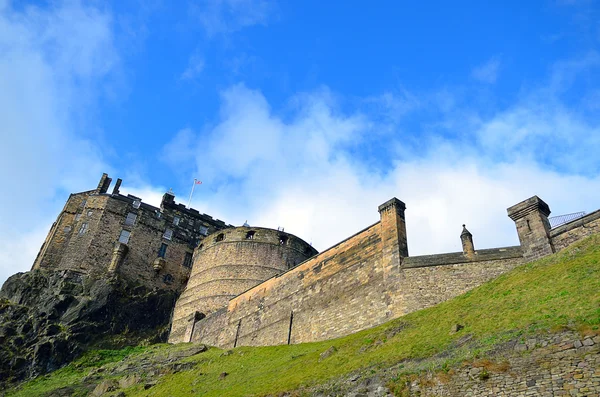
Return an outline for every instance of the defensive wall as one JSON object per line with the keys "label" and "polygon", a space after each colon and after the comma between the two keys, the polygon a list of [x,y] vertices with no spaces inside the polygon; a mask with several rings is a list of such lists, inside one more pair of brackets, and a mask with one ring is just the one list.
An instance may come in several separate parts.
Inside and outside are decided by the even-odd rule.
{"label": "defensive wall", "polygon": [[[173,343],[193,341],[224,347],[288,344],[323,340],[337,337],[378,325],[389,320],[436,304],[461,294],[526,262],[555,252],[586,236],[600,231],[600,210],[551,230],[548,218],[550,210],[546,203],[535,196],[508,209],[508,214],[515,222],[521,246],[476,250],[471,233],[464,227],[461,237],[463,252],[409,257],[407,247],[404,203],[394,198],[379,206],[380,221],[286,271],[284,265],[279,273],[263,282],[251,281],[258,284],[233,297],[219,309],[217,304],[209,307],[201,300],[195,300],[193,294],[183,293],[174,312],[172,332],[169,341]],[[200,247],[196,252],[193,274],[201,274],[205,269],[228,263],[217,255],[207,258]],[[239,247],[248,241],[239,240],[238,249],[244,250],[246,259],[253,256],[253,250]],[[211,235],[206,238],[216,242],[217,236]],[[198,288],[190,279],[189,288]]]}
{"label": "defensive wall", "polygon": [[66,269],[99,277],[116,276],[133,284],[152,288],[182,290],[186,284],[191,270],[194,249],[207,235],[232,226],[175,202],[173,193],[167,192],[163,197],[160,208],[144,203],[141,198],[130,195],[125,196],[119,193],[122,180],[117,180],[111,193],[107,193],[112,180],[104,173],[96,189],[71,195],[53,225],[35,260],[32,270],[39,268],[61,270]]}
{"label": "defensive wall", "polygon": [[[196,321],[209,314],[227,306],[230,299],[266,280],[285,272],[318,253],[313,247],[295,236],[280,230],[244,226],[230,229],[219,232],[204,240],[195,252],[193,270],[185,290],[178,300],[174,312],[170,338],[189,339]],[[192,314],[195,321],[187,321]]]}

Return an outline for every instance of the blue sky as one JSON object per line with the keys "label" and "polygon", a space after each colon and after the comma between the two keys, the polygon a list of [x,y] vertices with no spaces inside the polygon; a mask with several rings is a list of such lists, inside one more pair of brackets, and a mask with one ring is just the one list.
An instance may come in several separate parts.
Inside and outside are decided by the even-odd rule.
{"label": "blue sky", "polygon": [[30,2],[0,0],[0,115],[3,143],[0,147],[0,177],[4,184],[0,207],[0,280],[29,268],[47,232],[69,193],[93,188],[103,171],[124,179],[123,190],[156,204],[165,190],[172,187],[180,201],[186,202],[193,178],[202,179],[192,206],[230,223],[285,228],[322,250],[379,219],[376,206],[394,195],[407,203],[409,250],[413,255],[460,250],[461,223],[467,223],[478,248],[518,244],[514,226],[506,216],[507,207],[536,194],[548,202],[555,215],[600,208],[600,115],[600,8],[594,1],[466,2],[340,2],[244,0],[93,2],[64,1]]}

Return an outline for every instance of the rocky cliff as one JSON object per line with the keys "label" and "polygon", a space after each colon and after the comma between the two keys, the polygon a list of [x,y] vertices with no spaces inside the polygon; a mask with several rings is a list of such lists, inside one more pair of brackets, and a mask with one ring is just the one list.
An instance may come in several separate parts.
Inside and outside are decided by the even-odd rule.
{"label": "rocky cliff", "polygon": [[119,348],[144,342],[154,343],[166,340],[169,320],[177,295],[171,291],[152,291],[143,287],[128,285],[113,279],[96,279],[71,271],[51,272],[38,270],[14,275],[7,280],[0,290],[0,389],[9,384],[52,371],[64,365],[91,348]]}

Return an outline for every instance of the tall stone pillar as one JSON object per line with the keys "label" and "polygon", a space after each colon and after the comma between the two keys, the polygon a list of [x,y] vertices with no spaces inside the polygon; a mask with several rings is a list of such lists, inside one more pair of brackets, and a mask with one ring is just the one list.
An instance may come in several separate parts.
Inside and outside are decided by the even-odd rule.
{"label": "tall stone pillar", "polygon": [[380,215],[383,263],[385,273],[389,272],[393,268],[401,264],[401,258],[408,256],[407,237],[406,231],[405,212],[406,207],[404,203],[396,198],[392,198],[378,207]]}
{"label": "tall stone pillar", "polygon": [[534,196],[507,209],[508,215],[515,223],[523,253],[524,258],[532,260],[551,254],[555,252],[550,236],[550,225],[548,220],[548,216],[551,212],[547,203],[536,196]]}
{"label": "tall stone pillar", "polygon": [[466,225],[463,224],[463,228],[462,232],[460,236],[462,244],[463,252],[464,255],[470,259],[472,259],[475,253],[473,240],[472,235],[466,228]]}

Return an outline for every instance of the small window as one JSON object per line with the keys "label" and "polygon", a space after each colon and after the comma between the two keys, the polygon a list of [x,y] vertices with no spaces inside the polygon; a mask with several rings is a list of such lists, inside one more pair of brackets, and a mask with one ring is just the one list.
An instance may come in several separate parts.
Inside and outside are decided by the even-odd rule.
{"label": "small window", "polygon": [[141,201],[139,200],[134,200],[132,206],[133,204],[133,208],[138,209],[140,207],[141,203]]}
{"label": "small window", "polygon": [[208,234],[208,227],[204,226],[200,226],[199,231],[199,233],[205,236]]}
{"label": "small window", "polygon": [[71,226],[66,226],[65,228],[64,226],[63,232],[66,233],[70,233],[71,229]]}
{"label": "small window", "polygon": [[183,266],[187,268],[191,268],[192,266],[192,261],[193,257],[192,253],[188,252],[186,252],[183,264]]}
{"label": "small window", "polygon": [[162,213],[158,210],[156,210],[155,212],[155,216],[158,220],[159,219],[162,217]]}
{"label": "small window", "polygon": [[215,242],[219,242],[224,240],[224,234],[222,233],[216,236],[218,237],[215,238]]}
{"label": "small window", "polygon": [[203,244],[200,244],[198,247],[199,251],[200,250],[203,248]]}
{"label": "small window", "polygon": [[166,253],[168,245],[164,243],[162,243],[160,247],[158,252],[158,256],[162,258],[165,258]]}
{"label": "small window", "polygon": [[171,229],[166,229],[163,235],[163,239],[164,238],[168,240],[171,240],[173,235],[173,230]]}
{"label": "small window", "polygon": [[246,235],[246,239],[250,239],[248,240],[254,239],[255,231],[248,231]]}
{"label": "small window", "polygon": [[175,216],[173,219],[173,224],[176,226],[178,226],[180,222],[180,218],[179,216]]}
{"label": "small window", "polygon": [[82,235],[86,232],[88,228],[88,224],[87,223],[83,223],[80,227],[78,234],[81,235]]}
{"label": "small window", "polygon": [[172,284],[174,280],[174,277],[170,274],[165,274],[163,280],[165,284]]}
{"label": "small window", "polygon": [[130,212],[127,216],[125,221],[125,225],[132,226],[130,225],[134,225],[137,218],[137,214]]}
{"label": "small window", "polygon": [[79,221],[81,217],[81,215],[79,212],[77,215],[76,213],[75,220],[75,221]]}
{"label": "small window", "polygon": [[288,237],[283,235],[280,235],[279,237],[279,241],[280,245],[286,245],[288,241]]}
{"label": "small window", "polygon": [[93,213],[94,212],[90,210],[87,212],[87,216],[91,216]]}
{"label": "small window", "polygon": [[124,244],[128,244],[130,237],[130,232],[126,230],[122,230],[119,237],[118,241]]}
{"label": "small window", "polygon": [[86,204],[86,200],[85,199],[81,202],[80,207],[85,207]]}

